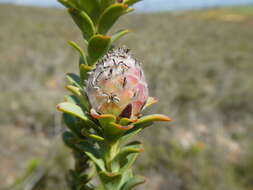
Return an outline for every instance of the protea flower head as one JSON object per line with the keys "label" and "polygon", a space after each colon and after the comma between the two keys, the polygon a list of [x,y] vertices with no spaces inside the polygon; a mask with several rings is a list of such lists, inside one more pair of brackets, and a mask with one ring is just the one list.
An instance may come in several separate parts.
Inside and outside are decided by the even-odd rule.
{"label": "protea flower head", "polygon": [[138,117],[143,108],[147,101],[148,97],[148,87],[145,78],[144,73],[139,62],[135,59],[129,49],[123,48],[119,48],[110,51],[98,62],[95,69],[91,72],[87,82],[87,94],[91,107],[99,114],[112,114],[116,116],[129,118],[133,119]]}

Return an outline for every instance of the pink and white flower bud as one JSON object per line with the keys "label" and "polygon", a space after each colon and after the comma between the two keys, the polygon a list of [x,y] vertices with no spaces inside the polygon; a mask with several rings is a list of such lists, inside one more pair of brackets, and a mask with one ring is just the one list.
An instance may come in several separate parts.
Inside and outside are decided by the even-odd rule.
{"label": "pink and white flower bud", "polygon": [[97,113],[102,114],[112,114],[116,116],[131,118],[137,118],[145,105],[148,98],[148,89],[144,74],[140,64],[132,55],[129,49],[123,48],[119,48],[111,51],[105,55],[103,59],[98,62],[95,69],[91,73],[88,79],[87,84],[87,95],[91,106]]}

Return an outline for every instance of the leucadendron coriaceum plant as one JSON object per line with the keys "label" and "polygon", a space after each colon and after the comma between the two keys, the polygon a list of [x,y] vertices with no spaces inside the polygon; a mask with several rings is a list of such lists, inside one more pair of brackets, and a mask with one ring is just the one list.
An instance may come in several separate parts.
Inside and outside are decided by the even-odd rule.
{"label": "leucadendron coriaceum plant", "polygon": [[[65,96],[64,102],[57,105],[57,109],[63,112],[63,119],[68,129],[63,134],[63,139],[66,145],[72,149],[75,160],[75,167],[70,171],[67,179],[72,190],[129,190],[145,181],[143,177],[133,175],[132,166],[137,157],[143,150],[142,144],[138,141],[129,142],[129,140],[146,128],[150,126],[156,121],[171,121],[167,116],[156,114],[152,115],[142,116],[141,112],[146,108],[157,102],[155,99],[149,96],[148,87],[142,67],[140,62],[135,59],[131,51],[125,47],[113,47],[114,42],[129,32],[128,30],[121,30],[109,36],[108,32],[115,22],[122,16],[134,10],[131,6],[140,0],[59,0],[68,10],[74,21],[81,31],[84,41],[85,50],[71,40],[69,44],[79,52],[80,56],[79,66],[80,74],[69,73],[66,77],[69,83],[66,88],[72,94]],[[92,179],[97,176],[96,180]]]}

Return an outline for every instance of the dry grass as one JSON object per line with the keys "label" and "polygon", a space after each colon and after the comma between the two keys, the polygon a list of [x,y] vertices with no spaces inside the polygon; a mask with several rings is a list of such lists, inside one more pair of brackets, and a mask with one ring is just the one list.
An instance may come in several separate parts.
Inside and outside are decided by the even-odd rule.
{"label": "dry grass", "polygon": [[[179,14],[166,13],[133,15],[127,18],[122,19],[118,26],[126,26],[136,32],[123,39],[120,43],[129,46],[143,63],[149,83],[152,96],[158,97],[161,102],[149,111],[169,114],[175,121],[170,126],[154,127],[147,131],[140,137],[145,141],[146,151],[139,161],[138,170],[150,179],[144,188],[152,190],[204,190],[247,190],[253,188],[252,180],[253,176],[253,160],[251,151],[253,126],[253,121],[252,117],[253,107],[252,99],[253,95],[253,53],[253,16],[247,16],[247,21],[231,21],[203,18],[203,12],[190,12]],[[59,114],[55,111],[55,106],[66,93],[64,89],[64,73],[77,71],[78,56],[65,42],[70,39],[81,43],[80,35],[66,13],[61,10],[20,7],[5,5],[0,5],[0,85],[2,90],[0,96],[1,109],[0,114],[0,146],[1,152],[0,189],[4,188],[23,172],[28,161],[37,157],[43,158],[47,151],[52,146],[51,142],[62,129],[60,122]],[[45,189],[63,188],[62,177],[55,172],[50,172],[40,189]],[[59,164],[56,171],[60,171],[63,165]],[[228,9],[226,14],[234,14],[235,7],[231,13]]]}

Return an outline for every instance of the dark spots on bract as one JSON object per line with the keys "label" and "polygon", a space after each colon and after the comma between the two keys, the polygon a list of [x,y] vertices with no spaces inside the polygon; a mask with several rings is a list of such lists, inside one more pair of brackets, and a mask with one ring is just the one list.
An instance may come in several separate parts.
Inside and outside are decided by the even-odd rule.
{"label": "dark spots on bract", "polygon": [[127,82],[126,77],[124,77],[123,82],[123,88],[125,88]]}
{"label": "dark spots on bract", "polygon": [[120,117],[125,118],[130,118],[132,114],[132,104],[128,104],[125,109],[124,109],[120,115]]}

